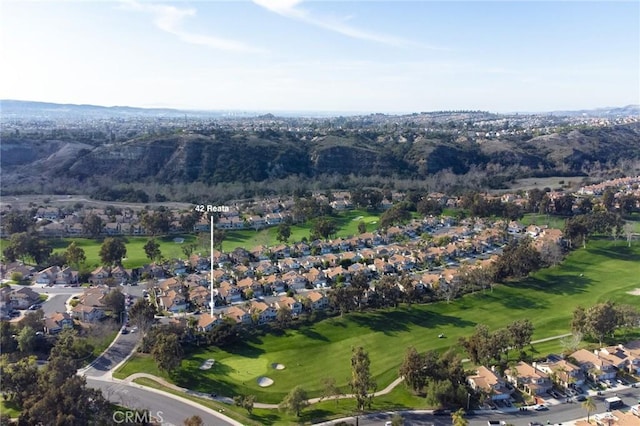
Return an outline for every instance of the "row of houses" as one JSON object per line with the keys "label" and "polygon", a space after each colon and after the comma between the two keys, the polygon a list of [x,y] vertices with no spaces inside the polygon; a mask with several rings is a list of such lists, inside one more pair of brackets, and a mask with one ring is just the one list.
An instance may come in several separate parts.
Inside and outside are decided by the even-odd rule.
{"label": "row of houses", "polygon": [[[302,313],[305,308],[305,305],[302,300],[286,296],[284,296],[273,303],[269,304],[259,300],[253,300],[244,305],[235,305],[222,310],[212,315],[208,313],[200,315],[197,327],[199,331],[208,331],[225,321],[230,319],[241,325],[249,325],[253,324],[262,325],[275,321],[279,310],[284,309],[288,310],[294,318]],[[309,301],[308,306],[311,311],[320,311],[329,308],[329,301],[327,297],[323,292],[313,291],[306,294],[305,297]]]}
{"label": "row of houses", "polygon": [[468,381],[473,389],[482,393],[492,400],[503,400],[511,398],[514,386],[533,396],[543,395],[552,389],[554,385],[565,389],[579,387],[585,384],[586,379],[596,383],[605,382],[616,379],[618,372],[623,371],[640,376],[640,340],[623,344],[602,348],[592,351],[581,349],[571,354],[565,359],[555,359],[544,362],[535,362],[531,364],[522,361],[505,371],[503,376],[499,375],[494,369],[482,366],[477,369],[476,374],[468,377]]}

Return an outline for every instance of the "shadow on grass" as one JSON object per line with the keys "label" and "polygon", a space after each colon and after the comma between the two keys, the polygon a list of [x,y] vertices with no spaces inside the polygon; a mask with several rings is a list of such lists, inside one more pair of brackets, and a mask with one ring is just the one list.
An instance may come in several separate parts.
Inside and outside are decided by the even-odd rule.
{"label": "shadow on grass", "polygon": [[412,325],[418,326],[424,328],[434,328],[442,326],[453,326],[461,328],[473,326],[474,323],[457,317],[413,308],[397,309],[390,311],[383,311],[371,312],[364,314],[352,314],[349,319],[360,326],[369,328],[373,331],[380,332],[390,336],[396,335],[397,333],[410,331]]}
{"label": "shadow on grass", "polygon": [[[497,302],[509,309],[515,309],[519,310],[524,309],[541,309],[548,306],[548,302],[541,298],[534,295],[528,296],[521,293],[515,294],[510,294],[506,296],[502,294],[486,293],[476,296],[487,303]],[[514,289],[518,287],[517,285],[513,285]],[[556,293],[556,291],[550,290],[548,291],[551,292]]]}
{"label": "shadow on grass", "polygon": [[329,339],[321,334],[310,328],[305,327],[301,327],[298,331],[299,331],[299,333],[309,338],[326,342],[329,342]]}
{"label": "shadow on grass", "polygon": [[249,416],[250,419],[258,422],[262,425],[271,425],[275,424],[280,421],[281,421],[281,418],[276,414],[265,413],[263,414],[256,414],[254,413]]}
{"label": "shadow on grass", "polygon": [[609,246],[610,248],[591,247],[587,246],[587,251],[592,254],[618,260],[640,262],[640,253],[639,253],[631,247],[629,247],[626,245],[618,245],[614,246]]}
{"label": "shadow on grass", "polygon": [[[532,289],[538,291],[561,295],[574,295],[586,292],[588,287],[594,282],[589,278],[581,275],[581,273],[576,273],[577,275],[557,274],[551,279],[542,279],[534,277],[529,277],[521,281],[510,281],[505,283],[506,286],[517,289]],[[515,306],[511,303],[504,305],[508,307],[542,307],[540,299],[534,296],[530,297],[526,297],[522,296],[520,301]],[[533,304],[538,304],[538,306],[533,306]],[[524,305],[521,303],[529,303]]]}

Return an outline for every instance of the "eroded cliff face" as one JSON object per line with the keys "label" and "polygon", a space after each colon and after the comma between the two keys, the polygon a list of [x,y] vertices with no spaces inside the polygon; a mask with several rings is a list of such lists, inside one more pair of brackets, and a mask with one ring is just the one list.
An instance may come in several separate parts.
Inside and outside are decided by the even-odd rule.
{"label": "eroded cliff face", "polygon": [[464,174],[472,167],[518,166],[537,171],[579,172],[585,163],[640,159],[640,124],[611,128],[576,130],[567,133],[542,136],[525,141],[513,142],[500,140],[458,141],[418,138],[409,141],[391,138],[368,140],[354,136],[324,136],[298,139],[277,134],[260,136],[240,131],[209,135],[178,134],[165,137],[151,137],[95,146],[74,142],[54,140],[34,140],[15,138],[0,143],[0,162],[4,182],[24,182],[29,180],[59,178],[69,182],[104,177],[113,182],[127,183],[141,181],[159,184],[201,182],[207,184],[223,182],[247,182],[295,176],[311,177],[325,175],[401,176],[419,178],[445,170]]}

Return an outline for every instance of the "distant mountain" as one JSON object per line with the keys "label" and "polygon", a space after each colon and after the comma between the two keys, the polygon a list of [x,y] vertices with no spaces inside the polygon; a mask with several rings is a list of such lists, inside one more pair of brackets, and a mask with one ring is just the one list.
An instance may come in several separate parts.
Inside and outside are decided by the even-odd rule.
{"label": "distant mountain", "polygon": [[192,117],[205,117],[228,116],[230,112],[220,111],[200,111],[165,108],[143,108],[124,106],[104,106],[81,104],[64,104],[16,100],[0,100],[0,113],[3,118],[46,118],[50,119],[59,118],[71,119],[86,118],[147,117],[172,117],[179,118],[188,115]]}
{"label": "distant mountain", "polygon": [[622,107],[613,107],[601,108],[586,110],[564,111],[556,111],[550,112],[551,115],[560,116],[567,116],[571,117],[574,116],[597,117],[617,117],[640,116],[640,105],[629,105]]}

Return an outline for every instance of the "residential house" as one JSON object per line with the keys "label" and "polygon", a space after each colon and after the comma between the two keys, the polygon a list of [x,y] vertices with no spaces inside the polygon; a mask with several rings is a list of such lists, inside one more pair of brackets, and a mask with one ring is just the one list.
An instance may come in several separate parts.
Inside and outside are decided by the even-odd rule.
{"label": "residential house", "polygon": [[581,349],[569,355],[570,357],[583,371],[586,375],[595,381],[611,380],[615,378],[617,373],[616,368],[610,360],[599,355],[597,350],[593,352],[585,349]]}
{"label": "residential house", "polygon": [[510,382],[522,389],[527,393],[533,396],[545,394],[553,386],[548,374],[527,363],[521,361],[513,367],[506,370],[505,374],[509,382]]}
{"label": "residential house", "polygon": [[23,287],[19,289],[11,291],[9,295],[10,306],[16,309],[26,309],[33,304],[39,302],[39,294],[27,287]]}
{"label": "residential house", "polygon": [[104,295],[110,290],[106,287],[95,287],[86,289],[79,297],[79,303],[73,308],[71,313],[74,318],[84,322],[95,322],[105,317],[105,307],[103,301]]}
{"label": "residential house", "polygon": [[260,325],[268,323],[276,319],[277,311],[274,307],[270,306],[263,302],[255,300],[251,302],[250,313],[257,316],[257,323]]}
{"label": "residential house", "polygon": [[198,331],[205,332],[209,331],[215,327],[223,322],[225,320],[219,315],[212,315],[208,313],[204,313],[199,317],[197,327]]}
{"label": "residential house", "polygon": [[485,395],[490,399],[494,401],[499,400],[506,400],[510,398],[512,391],[513,390],[508,388],[504,380],[493,371],[487,367],[481,366],[476,370],[476,374],[472,376],[468,376],[467,379],[472,389]]}
{"label": "residential house", "polygon": [[307,281],[303,276],[298,273],[294,271],[290,271],[282,276],[282,280],[288,285],[290,289],[299,290],[304,289],[306,285]]}
{"label": "residential house", "polygon": [[275,303],[277,309],[281,309],[285,307],[288,308],[293,316],[296,316],[302,313],[303,305],[300,301],[297,300],[292,297],[285,297],[287,296],[281,298],[277,301]]}
{"label": "residential house", "polygon": [[187,307],[186,297],[180,292],[174,290],[170,290],[162,296],[160,296],[159,301],[160,307],[172,313],[185,312]]}
{"label": "residential house", "polygon": [[238,302],[242,300],[242,293],[241,289],[236,286],[225,280],[221,283],[219,288],[213,290],[219,298],[225,303],[231,303]]}
{"label": "residential house", "polygon": [[548,374],[552,379],[556,383],[560,386],[566,388],[584,385],[585,377],[584,373],[580,367],[566,360],[558,360],[560,361],[538,363],[534,363],[535,367]]}
{"label": "residential house", "polygon": [[618,346],[609,346],[597,350],[597,355],[602,358],[608,360],[616,369],[621,370],[625,369],[627,364],[628,360],[627,354],[622,347]]}
{"label": "residential house", "polygon": [[619,345],[626,355],[628,360],[627,367],[629,372],[636,375],[640,375],[640,340],[634,340],[636,341],[629,342],[623,345]]}
{"label": "residential house", "polygon": [[201,286],[196,286],[189,288],[189,299],[193,305],[198,306],[202,308],[208,308],[210,303],[210,298],[211,294],[208,288]]}
{"label": "residential house", "polygon": [[50,285],[48,286],[57,285],[73,285],[78,283],[78,277],[77,272],[73,271],[70,267],[66,267],[62,268],[56,265],[54,265],[35,274],[34,278],[35,284]]}
{"label": "residential house", "polygon": [[56,313],[44,318],[45,323],[44,328],[45,332],[49,334],[57,334],[65,328],[72,328],[74,324],[72,316],[65,312],[56,312]]}
{"label": "residential house", "polygon": [[306,294],[309,300],[311,305],[311,309],[315,311],[316,310],[323,310],[329,307],[329,301],[327,297],[322,293],[316,291],[312,291]]}
{"label": "residential house", "polygon": [[247,325],[252,323],[251,315],[238,306],[232,306],[225,311],[223,316],[233,319],[236,323],[240,324]]}
{"label": "residential house", "polygon": [[101,286],[106,284],[108,279],[110,276],[110,269],[102,266],[101,266],[93,270],[89,278],[89,283],[95,285]]}

